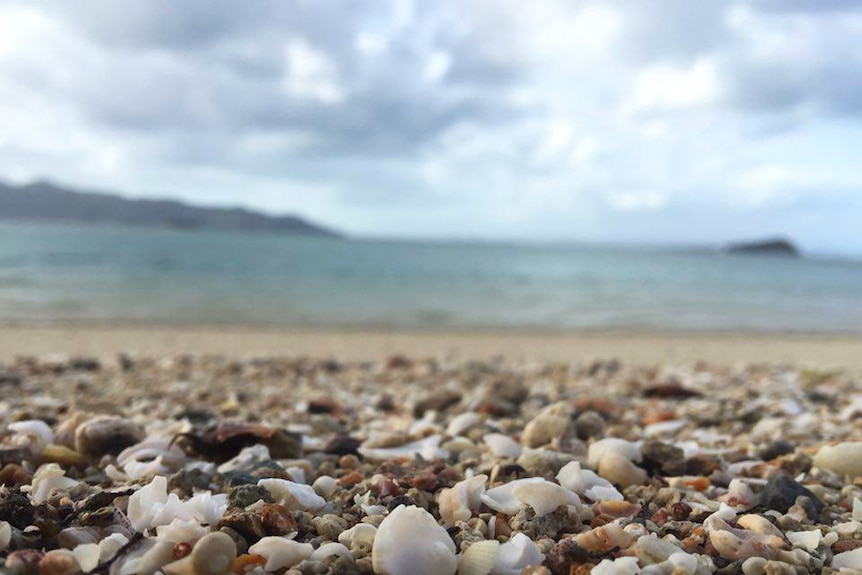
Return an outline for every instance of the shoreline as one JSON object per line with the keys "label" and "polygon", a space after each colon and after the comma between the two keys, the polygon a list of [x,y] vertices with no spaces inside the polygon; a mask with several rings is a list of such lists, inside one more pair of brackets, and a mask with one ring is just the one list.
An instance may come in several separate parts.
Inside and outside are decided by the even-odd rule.
{"label": "shoreline", "polygon": [[363,327],[322,328],[233,325],[177,325],[97,322],[40,324],[0,322],[0,361],[7,361],[17,356],[84,355],[111,358],[122,352],[153,356],[182,355],[222,355],[239,358],[252,356],[331,357],[347,361],[380,360],[393,355],[417,357],[449,356],[461,359],[486,360],[500,355],[512,360],[581,362],[596,359],[618,359],[627,363],[645,364],[706,362],[721,365],[752,363],[786,364],[805,367],[862,369],[862,336],[853,334],[788,333],[602,331],[513,330],[501,329],[437,330],[406,330]]}

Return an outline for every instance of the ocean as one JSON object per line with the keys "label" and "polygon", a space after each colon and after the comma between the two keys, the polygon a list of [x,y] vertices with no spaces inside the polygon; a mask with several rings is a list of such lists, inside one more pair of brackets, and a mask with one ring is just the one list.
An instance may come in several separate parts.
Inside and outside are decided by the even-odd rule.
{"label": "ocean", "polygon": [[0,322],[50,323],[75,321],[171,324],[239,324],[287,327],[363,327],[421,330],[476,329],[521,329],[590,331],[702,331],[862,333],[862,263],[856,262],[611,247],[422,243],[391,241],[319,239],[220,232],[192,232],[134,229],[4,225],[0,227]]}

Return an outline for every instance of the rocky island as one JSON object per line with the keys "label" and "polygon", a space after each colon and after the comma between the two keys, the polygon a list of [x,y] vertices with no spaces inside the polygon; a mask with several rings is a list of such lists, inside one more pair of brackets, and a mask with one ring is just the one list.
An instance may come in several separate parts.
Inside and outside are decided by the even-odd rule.
{"label": "rocky island", "polygon": [[774,255],[792,257],[801,257],[801,253],[797,247],[789,240],[782,238],[770,239],[746,242],[733,243],[725,247],[723,251],[730,254],[757,255]]}

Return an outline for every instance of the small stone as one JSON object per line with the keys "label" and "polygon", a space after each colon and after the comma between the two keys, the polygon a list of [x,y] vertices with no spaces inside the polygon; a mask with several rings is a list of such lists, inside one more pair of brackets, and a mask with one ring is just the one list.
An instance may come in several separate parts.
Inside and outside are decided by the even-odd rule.
{"label": "small stone", "polygon": [[258,485],[239,485],[231,489],[228,495],[228,507],[245,508],[262,499],[266,503],[274,503],[274,500],[267,489]]}
{"label": "small stone", "polygon": [[604,436],[605,424],[605,420],[601,415],[594,411],[590,410],[580,414],[575,420],[574,425],[575,433],[580,440],[587,440],[593,438],[600,438]]}
{"label": "small stone", "polygon": [[418,401],[414,406],[413,413],[415,417],[420,418],[424,415],[426,411],[431,411],[442,412],[461,401],[462,395],[458,392],[451,390],[441,390],[431,394]]}
{"label": "small stone", "polygon": [[362,440],[347,435],[338,435],[329,440],[324,447],[324,453],[343,456],[344,455],[358,455],[358,447],[362,444]]}
{"label": "small stone", "polygon": [[781,474],[771,476],[766,485],[760,493],[758,497],[758,504],[768,509],[786,513],[796,502],[798,497],[808,497],[818,514],[824,505],[812,492],[787,475]]}
{"label": "small stone", "polygon": [[641,447],[641,452],[643,456],[643,467],[654,474],[660,474],[666,476],[680,476],[686,473],[686,463],[683,450],[675,446],[656,441],[647,441]]}
{"label": "small stone", "polygon": [[118,417],[100,417],[85,422],[78,426],[75,432],[75,450],[83,454],[96,457],[108,454],[116,455],[126,448],[143,440],[145,433],[142,427],[126,419]]}
{"label": "small stone", "polygon": [[526,447],[535,448],[543,446],[548,444],[555,439],[561,438],[566,435],[570,425],[570,421],[568,417],[551,413],[542,413],[527,423],[524,429],[521,439],[521,443]]}
{"label": "small stone", "polygon": [[782,439],[769,442],[758,451],[758,456],[763,460],[768,461],[787,454],[793,453],[795,450],[795,445],[788,441]]}

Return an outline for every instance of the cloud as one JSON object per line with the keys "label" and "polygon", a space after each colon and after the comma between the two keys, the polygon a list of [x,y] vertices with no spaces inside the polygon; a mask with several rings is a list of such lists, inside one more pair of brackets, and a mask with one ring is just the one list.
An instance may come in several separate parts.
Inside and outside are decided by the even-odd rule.
{"label": "cloud", "polygon": [[[841,225],[833,229],[826,245],[811,222],[835,216],[842,201],[858,209],[862,139],[862,2],[845,0],[740,0],[732,3],[679,0],[539,0],[526,4],[512,0],[311,2],[249,2],[240,10],[228,0],[197,0],[120,3],[103,0],[0,0],[0,155],[7,163],[0,176],[22,180],[45,176],[85,186],[123,189],[139,195],[175,195],[198,201],[246,204],[276,211],[301,211],[358,234],[567,239],[651,237],[657,225],[666,240],[756,234],[759,221],[828,249],[841,239]],[[847,227],[845,247],[862,245]]]}

